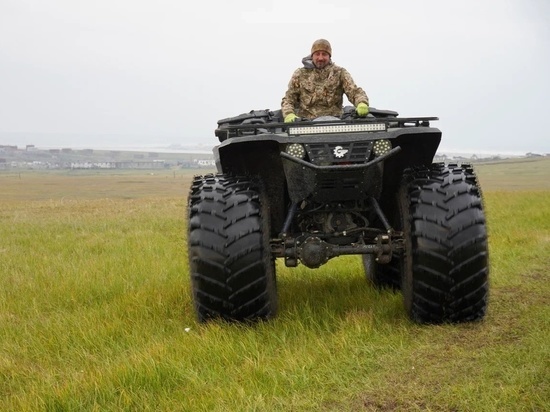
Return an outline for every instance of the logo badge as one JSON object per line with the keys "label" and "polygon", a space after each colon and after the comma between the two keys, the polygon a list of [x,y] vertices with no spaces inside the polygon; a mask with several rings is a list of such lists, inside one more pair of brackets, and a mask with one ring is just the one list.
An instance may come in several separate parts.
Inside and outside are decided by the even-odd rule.
{"label": "logo badge", "polygon": [[346,149],[342,149],[344,148],[341,146],[337,146],[333,149],[333,153],[336,158],[343,158],[345,155],[350,150]]}

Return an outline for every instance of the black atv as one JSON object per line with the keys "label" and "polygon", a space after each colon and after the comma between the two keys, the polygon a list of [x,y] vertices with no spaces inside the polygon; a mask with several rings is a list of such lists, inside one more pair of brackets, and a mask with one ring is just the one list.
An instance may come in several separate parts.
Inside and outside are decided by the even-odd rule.
{"label": "black atv", "polygon": [[468,165],[432,163],[441,138],[441,131],[429,125],[436,117],[402,118],[396,112],[371,108],[368,118],[357,118],[352,107],[346,107],[342,118],[329,117],[284,124],[280,111],[259,110],[219,121],[215,133],[221,143],[214,150],[218,173],[194,177],[189,197],[188,250],[194,302],[199,322],[215,318],[239,321],[251,321],[273,317],[277,310],[275,258],[283,258],[287,267],[295,267],[300,263],[316,269],[336,256],[361,254],[367,279],[376,286],[402,290],[406,310],[412,320],[421,323],[463,322],[480,320],[485,316],[488,302],[488,241],[481,191],[472,167]]}

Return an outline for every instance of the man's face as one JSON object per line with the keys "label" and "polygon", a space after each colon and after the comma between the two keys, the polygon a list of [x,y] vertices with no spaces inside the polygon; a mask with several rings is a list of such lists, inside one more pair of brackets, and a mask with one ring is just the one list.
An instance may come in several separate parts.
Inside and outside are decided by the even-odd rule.
{"label": "man's face", "polygon": [[316,51],[312,56],[313,64],[314,64],[316,68],[321,69],[328,65],[330,61],[330,56],[327,52],[323,51]]}

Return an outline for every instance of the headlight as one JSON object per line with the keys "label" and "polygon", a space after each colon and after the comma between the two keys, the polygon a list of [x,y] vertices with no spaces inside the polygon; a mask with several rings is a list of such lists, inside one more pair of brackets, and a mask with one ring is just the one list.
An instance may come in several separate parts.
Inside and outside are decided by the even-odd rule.
{"label": "headlight", "polygon": [[380,156],[387,154],[392,148],[391,142],[389,140],[385,139],[383,140],[379,140],[374,142],[373,148],[373,152],[377,157]]}
{"label": "headlight", "polygon": [[301,144],[295,143],[293,143],[288,145],[287,144],[286,151],[288,154],[297,158],[303,159],[304,158],[306,153],[304,148]]}
{"label": "headlight", "polygon": [[330,125],[308,126],[294,126],[288,127],[288,134],[291,135],[319,134],[336,133],[370,132],[386,131],[386,123],[361,123],[359,124],[350,124]]}

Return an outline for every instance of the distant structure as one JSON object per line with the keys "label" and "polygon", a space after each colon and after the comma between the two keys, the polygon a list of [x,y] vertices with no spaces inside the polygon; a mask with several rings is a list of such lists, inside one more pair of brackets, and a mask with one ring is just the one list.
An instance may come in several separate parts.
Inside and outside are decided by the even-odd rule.
{"label": "distant structure", "polygon": [[153,161],[143,161],[139,162],[133,161],[123,161],[91,162],[87,161],[83,162],[72,162],[70,165],[70,169],[162,169],[170,166],[165,163],[165,160],[155,160]]}
{"label": "distant structure", "polygon": [[91,170],[95,169],[110,170],[120,169],[129,170],[133,169],[140,170],[157,170],[175,168],[181,169],[216,168],[212,153],[196,153],[192,152],[184,153],[158,152],[139,152],[119,150],[103,150],[63,148],[40,149],[30,144],[19,150],[17,146],[5,145],[0,145],[0,170],[40,170],[57,169],[80,170]]}

